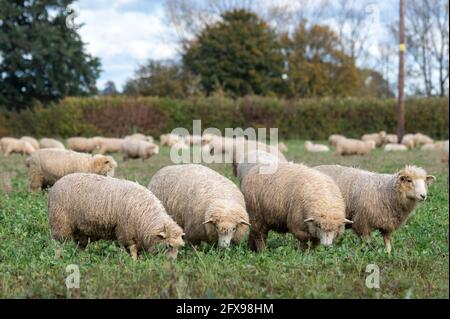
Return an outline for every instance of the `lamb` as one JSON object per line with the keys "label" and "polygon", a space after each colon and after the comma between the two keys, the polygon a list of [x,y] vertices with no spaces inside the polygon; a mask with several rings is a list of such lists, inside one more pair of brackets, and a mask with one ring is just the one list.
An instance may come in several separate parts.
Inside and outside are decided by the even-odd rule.
{"label": "lamb", "polygon": [[30,155],[35,151],[31,144],[23,140],[18,139],[9,137],[5,137],[0,140],[1,149],[2,149],[5,156],[9,156],[11,153],[15,153]]}
{"label": "lamb", "polygon": [[200,242],[217,243],[220,248],[230,247],[230,243],[236,244],[242,241],[248,229],[249,219],[246,211],[244,197],[235,184],[228,179],[207,167],[196,164],[184,164],[167,166],[159,170],[152,178],[148,187],[161,201],[169,215],[183,228],[186,234],[186,241],[194,245],[200,244]]}
{"label": "lamb", "polygon": [[100,138],[98,141],[99,153],[102,154],[113,153],[120,152],[122,149],[122,145],[124,141],[124,139],[116,138]]}
{"label": "lamb", "polygon": [[388,151],[386,152],[393,151],[407,151],[408,149],[405,145],[401,144],[400,144],[389,143],[384,146],[384,151]]}
{"label": "lamb", "polygon": [[92,173],[113,176],[117,164],[111,156],[97,155],[93,156],[89,154],[65,150],[49,148],[50,149],[41,149],[36,151],[25,161],[28,168],[29,179],[30,183],[30,190],[34,192],[54,184],[59,179],[66,175],[77,172]]}
{"label": "lamb", "polygon": [[95,151],[98,147],[98,143],[103,138],[99,137],[90,138],[80,137],[72,137],[67,140],[67,144],[69,149],[74,151],[81,152],[91,153]]}
{"label": "lamb", "polygon": [[309,152],[329,152],[330,150],[328,146],[320,144],[314,144],[310,141],[305,141],[305,149]]}
{"label": "lamb", "polygon": [[384,140],[384,143],[387,144],[398,144],[398,136],[395,134],[387,134]]}
{"label": "lamb", "polygon": [[402,144],[406,146],[411,149],[415,147],[415,139],[413,134],[405,134],[402,139],[401,145]]}
{"label": "lamb", "polygon": [[20,138],[22,140],[29,143],[32,147],[36,150],[40,148],[39,142],[34,138],[29,136],[24,136]]}
{"label": "lamb", "polygon": [[370,240],[371,232],[378,229],[383,235],[387,253],[391,253],[390,235],[406,221],[418,203],[426,201],[428,188],[436,178],[427,174],[421,167],[407,166],[393,174],[381,174],[354,168],[337,165],[321,165],[313,168],[332,177],[340,188],[346,204],[346,217],[353,220],[352,229],[366,241]]}
{"label": "lamb", "polygon": [[183,231],[166,212],[160,201],[146,188],[136,183],[115,178],[83,173],[74,173],[61,178],[50,190],[48,200],[48,216],[52,239],[63,242],[70,240],[77,241],[80,247],[84,248],[89,242],[102,239],[111,240],[116,240],[127,248],[133,259],[137,261],[139,252],[146,251],[151,253],[156,251],[156,245],[165,245],[167,256],[175,258],[180,248],[184,246]]}
{"label": "lamb", "polygon": [[152,143],[154,143],[154,138],[151,136],[147,136],[143,134],[139,133],[134,133],[134,134],[126,136],[125,137],[124,139],[130,138],[139,140],[146,141]]}
{"label": "lamb", "polygon": [[281,233],[291,232],[300,242],[300,248],[306,249],[309,240],[315,248],[319,243],[325,246],[330,246],[336,236],[343,234],[346,223],[352,223],[345,218],[345,204],[339,189],[334,181],[326,175],[301,164],[279,163],[276,172],[272,174],[261,174],[259,170],[262,164],[254,165],[243,177],[241,184],[241,190],[244,195],[252,227],[249,236],[248,245],[251,250],[261,251],[265,248],[268,232],[272,230]]}
{"label": "lamb", "polygon": [[377,147],[381,146],[384,142],[386,137],[386,133],[385,131],[381,131],[378,133],[368,134],[364,134],[361,138],[362,141],[373,141],[376,143],[376,147]]}
{"label": "lamb", "polygon": [[137,158],[141,158],[142,161],[149,158],[154,155],[159,153],[159,148],[157,145],[144,141],[128,138],[123,141],[121,149],[123,153],[123,160],[126,161],[130,158],[134,159]]}
{"label": "lamb", "polygon": [[55,139],[49,138],[43,138],[39,141],[39,145],[41,149],[50,148],[65,149],[65,146],[59,141]]}
{"label": "lamb", "polygon": [[331,146],[332,146],[336,147],[337,143],[342,140],[345,140],[346,138],[345,136],[338,134],[333,134],[329,136],[328,140]]}
{"label": "lamb", "polygon": [[367,141],[362,141],[354,139],[346,139],[344,140],[339,140],[336,146],[336,154],[339,155],[364,155],[369,154],[370,150],[375,149],[376,146],[376,142],[371,140]]}
{"label": "lamb", "polygon": [[424,134],[420,133],[416,133],[414,136],[414,143],[416,146],[420,146],[422,145],[434,143],[433,139],[432,139],[428,136]]}

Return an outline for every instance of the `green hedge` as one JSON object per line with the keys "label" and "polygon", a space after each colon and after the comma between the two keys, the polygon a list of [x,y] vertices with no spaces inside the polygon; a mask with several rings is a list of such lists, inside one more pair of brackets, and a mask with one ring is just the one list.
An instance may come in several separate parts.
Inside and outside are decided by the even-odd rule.
{"label": "green hedge", "polygon": [[[137,131],[156,136],[168,132],[177,127],[184,127],[191,131],[193,119],[202,119],[202,130],[212,126],[218,128],[223,132],[224,128],[271,127],[278,127],[280,138],[326,139],[331,133],[340,133],[350,137],[359,137],[364,133],[384,130],[395,133],[396,121],[396,107],[397,103],[395,99],[358,99],[354,98],[338,99],[327,98],[319,99],[284,100],[267,97],[250,96],[236,100],[225,98],[220,96],[196,98],[181,100],[166,98],[148,97],[134,98],[121,96],[117,97],[67,98],[59,103],[45,108],[39,107],[19,113],[0,111],[0,136],[9,135],[13,136],[30,135],[38,137],[47,136],[66,137],[79,135],[84,136],[102,135],[107,136],[122,136]],[[406,114],[406,132],[422,132],[438,139],[449,138],[449,113],[448,98],[407,99],[405,104]]]}

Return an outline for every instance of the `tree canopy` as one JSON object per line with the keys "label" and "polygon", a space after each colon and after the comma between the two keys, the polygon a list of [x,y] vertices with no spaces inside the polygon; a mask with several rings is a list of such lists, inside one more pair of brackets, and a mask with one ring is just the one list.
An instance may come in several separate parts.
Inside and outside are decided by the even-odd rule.
{"label": "tree canopy", "polygon": [[97,92],[95,84],[100,72],[100,63],[98,59],[86,53],[84,48],[84,44],[75,30],[67,27],[66,22],[65,10],[74,0],[42,0],[38,1],[0,0],[0,53],[2,57],[0,61],[0,105],[4,105],[10,109],[20,110],[29,106],[37,101],[45,103],[57,100],[69,95],[74,96],[88,95]]}

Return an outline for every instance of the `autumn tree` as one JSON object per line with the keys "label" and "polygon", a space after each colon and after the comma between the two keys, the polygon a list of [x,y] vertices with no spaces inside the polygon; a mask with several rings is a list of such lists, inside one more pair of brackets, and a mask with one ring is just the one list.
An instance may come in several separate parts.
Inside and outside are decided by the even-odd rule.
{"label": "autumn tree", "polygon": [[248,94],[266,95],[279,92],[283,84],[282,75],[284,62],[280,44],[276,34],[267,23],[255,14],[245,10],[234,10],[223,14],[220,21],[206,27],[197,35],[196,39],[190,42],[186,47],[183,56],[183,60],[185,67],[200,77],[200,83],[203,90],[209,95],[216,90],[221,90],[232,96],[242,96]]}
{"label": "autumn tree", "polygon": [[354,59],[340,49],[340,40],[336,34],[328,26],[318,25],[313,25],[310,27],[306,27],[306,23],[302,22],[294,32],[292,36],[284,35],[283,42],[287,59],[287,88],[286,95],[292,97],[348,96],[353,94],[360,85],[360,77]]}

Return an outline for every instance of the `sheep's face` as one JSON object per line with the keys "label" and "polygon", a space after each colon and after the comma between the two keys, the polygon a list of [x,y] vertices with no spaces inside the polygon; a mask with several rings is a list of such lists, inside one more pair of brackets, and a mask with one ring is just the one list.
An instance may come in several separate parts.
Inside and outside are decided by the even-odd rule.
{"label": "sheep's face", "polygon": [[228,248],[237,230],[241,227],[249,226],[250,225],[247,221],[243,219],[229,218],[229,216],[213,216],[209,219],[202,223],[208,225],[213,225],[216,231],[218,238],[218,246],[221,248]]}
{"label": "sheep's face", "polygon": [[398,187],[403,196],[410,200],[418,202],[426,201],[428,188],[432,183],[435,179],[435,177],[431,175],[425,175],[425,172],[422,170],[407,168],[398,173]]}
{"label": "sheep's face", "polygon": [[94,158],[94,172],[101,175],[110,176],[114,176],[114,171],[116,166],[117,168],[117,163],[111,156],[95,155]]}
{"label": "sheep's face", "polygon": [[345,224],[353,223],[353,222],[345,218],[341,220],[326,220],[316,219],[312,217],[304,220],[306,224],[309,232],[311,236],[320,240],[320,244],[326,246],[331,246],[335,238],[343,234],[345,230]]}
{"label": "sheep's face", "polygon": [[158,233],[157,237],[157,241],[164,244],[165,246],[166,255],[171,258],[176,258],[178,254],[180,248],[184,247],[185,243],[184,242],[184,238],[185,234],[179,226],[173,227],[166,226],[162,231]]}

